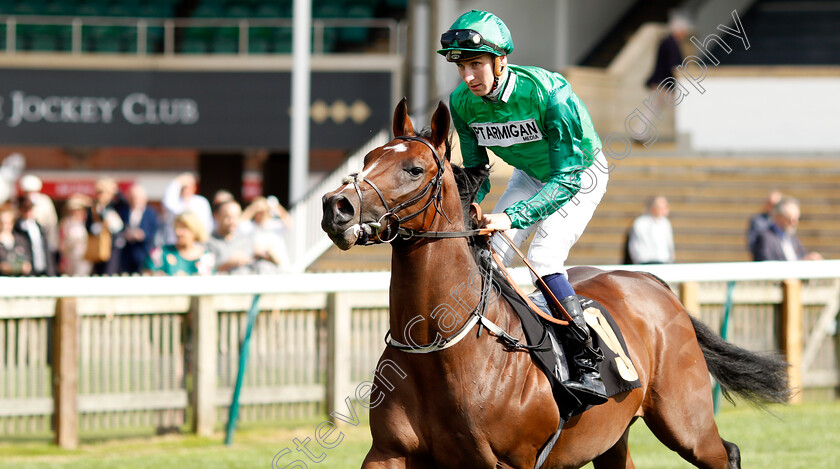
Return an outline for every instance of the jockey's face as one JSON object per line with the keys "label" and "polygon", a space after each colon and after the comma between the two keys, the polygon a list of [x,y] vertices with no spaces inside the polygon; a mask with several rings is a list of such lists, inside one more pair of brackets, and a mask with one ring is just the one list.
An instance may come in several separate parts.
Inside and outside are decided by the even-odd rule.
{"label": "jockey's face", "polygon": [[492,89],[494,82],[493,61],[494,56],[488,53],[472,58],[456,62],[459,74],[474,95],[482,97],[488,94]]}

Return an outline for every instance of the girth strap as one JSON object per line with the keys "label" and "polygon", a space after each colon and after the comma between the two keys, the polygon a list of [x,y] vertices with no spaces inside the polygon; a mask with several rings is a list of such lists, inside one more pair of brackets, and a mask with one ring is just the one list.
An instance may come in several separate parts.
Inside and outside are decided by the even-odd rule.
{"label": "girth strap", "polygon": [[407,353],[415,353],[419,354],[437,352],[452,347],[466,337],[472,327],[479,322],[479,316],[473,314],[457,334],[449,338],[444,338],[437,342],[422,346],[415,346],[404,344],[390,336],[390,329],[386,335],[386,343],[391,346]]}
{"label": "girth strap", "polygon": [[493,273],[490,267],[483,272],[481,294],[477,305],[470,313],[470,317],[456,334],[448,338],[442,338],[432,343],[420,346],[404,344],[392,338],[389,329],[384,340],[388,345],[408,353],[430,353],[444,350],[453,346],[465,338],[474,325],[479,324],[478,336],[481,336],[482,328],[487,328],[491,333],[503,341],[505,346],[513,350],[550,350],[550,343],[547,349],[543,347],[549,334],[545,331],[538,345],[529,345],[512,336],[499,326],[487,318],[485,315],[488,304],[488,299],[492,286]]}
{"label": "girth strap", "polygon": [[455,345],[467,336],[469,332],[477,323],[486,328],[494,335],[503,340],[508,348],[520,350],[550,350],[550,347],[542,347],[548,334],[544,333],[542,338],[539,344],[532,346],[526,344],[509,334],[503,329],[485,317],[472,314],[470,318],[456,335],[422,346],[415,346],[404,344],[390,336],[390,330],[386,335],[386,344],[404,352],[420,354],[431,353],[441,351],[451,347]]}

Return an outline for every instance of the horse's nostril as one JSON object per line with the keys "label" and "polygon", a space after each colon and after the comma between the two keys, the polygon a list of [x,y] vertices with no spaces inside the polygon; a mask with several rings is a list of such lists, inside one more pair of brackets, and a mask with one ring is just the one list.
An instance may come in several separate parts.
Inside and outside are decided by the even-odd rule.
{"label": "horse's nostril", "polygon": [[347,198],[343,196],[337,196],[334,201],[334,208],[336,217],[341,220],[344,221],[351,219],[355,215],[355,210],[353,206]]}

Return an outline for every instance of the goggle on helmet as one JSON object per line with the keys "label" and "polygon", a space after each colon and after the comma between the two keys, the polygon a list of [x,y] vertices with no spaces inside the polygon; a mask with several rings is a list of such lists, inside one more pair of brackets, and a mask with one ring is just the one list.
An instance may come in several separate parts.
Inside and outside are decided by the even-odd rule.
{"label": "goggle on helmet", "polygon": [[498,56],[509,55],[514,49],[513,43],[508,27],[495,15],[486,11],[473,10],[460,16],[453,24],[449,30],[442,34],[441,39],[442,48],[436,52],[445,56],[449,62],[467,59],[486,53]]}

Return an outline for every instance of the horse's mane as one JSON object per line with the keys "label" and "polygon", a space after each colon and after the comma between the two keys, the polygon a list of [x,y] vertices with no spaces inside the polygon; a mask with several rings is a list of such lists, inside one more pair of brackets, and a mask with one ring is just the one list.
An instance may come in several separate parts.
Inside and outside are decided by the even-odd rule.
{"label": "horse's mane", "polygon": [[[451,163],[451,140],[447,138],[446,143],[445,157],[450,163],[458,189],[464,216],[465,230],[477,229],[477,220],[471,217],[470,206],[475,200],[479,190],[484,181],[489,177],[490,165],[484,165],[473,167],[465,167]],[[475,260],[484,273],[489,270],[492,274],[494,284],[499,288],[508,291],[513,295],[513,290],[501,277],[496,269],[491,267],[493,263],[490,253],[489,245],[484,237],[471,237],[469,243]],[[425,128],[417,134],[424,138],[430,138],[431,134],[430,128]]]}
{"label": "horse's mane", "polygon": [[[490,169],[489,165],[466,168],[455,164],[451,164],[454,176],[459,192],[465,223],[467,224],[466,229],[472,229],[476,226],[469,226],[475,224],[469,215],[469,211],[470,205],[474,202],[478,192],[483,182],[489,175]],[[445,153],[444,157],[451,163],[451,139],[445,140]],[[417,136],[428,139],[431,138],[431,129],[427,127],[418,132]]]}
{"label": "horse's mane", "polygon": [[[451,164],[453,172],[459,192],[462,208],[464,212],[465,225],[475,224],[469,215],[470,205],[475,201],[478,191],[485,180],[489,175],[490,169],[489,165],[474,167],[463,167],[455,164]],[[475,226],[466,226],[467,229],[475,228]]]}

